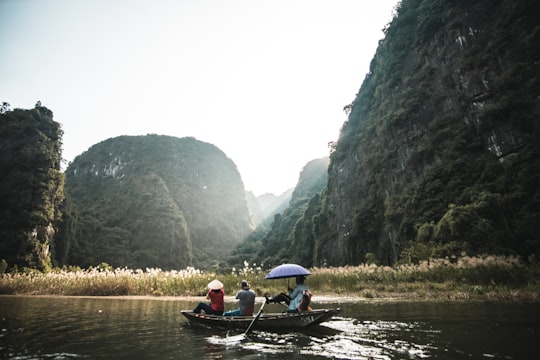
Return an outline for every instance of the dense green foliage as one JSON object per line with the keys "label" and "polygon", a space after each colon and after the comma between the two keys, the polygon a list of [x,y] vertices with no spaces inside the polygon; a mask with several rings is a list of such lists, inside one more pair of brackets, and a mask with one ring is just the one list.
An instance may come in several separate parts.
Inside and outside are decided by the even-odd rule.
{"label": "dense green foliage", "polygon": [[234,163],[214,146],[191,138],[178,138],[154,135],[141,136],[123,136],[107,140],[92,147],[86,152],[76,158],[66,171],[66,193],[69,197],[70,216],[66,220],[61,239],[65,252],[63,262],[74,265],[89,266],[105,262],[115,266],[128,266],[132,268],[159,267],[169,269],[195,265],[202,268],[209,268],[227,251],[242,240],[252,231],[242,182]]}
{"label": "dense green foliage", "polygon": [[34,109],[28,110],[17,109],[10,111],[5,102],[0,115],[0,257],[7,266],[28,267],[43,270],[51,268],[51,255],[54,250],[54,235],[57,229],[61,215],[60,207],[63,200],[63,189],[64,177],[60,170],[62,137],[63,134],[59,124],[53,120],[53,113],[38,103]]}
{"label": "dense green foliage", "polygon": [[331,157],[328,187],[321,216],[324,222],[319,228],[316,259],[327,258],[332,265],[363,263],[367,254],[374,254],[382,264],[392,264],[398,261],[413,261],[462,253],[515,253],[526,256],[540,253],[540,129],[538,125],[540,90],[538,52],[540,41],[540,28],[535,14],[536,2],[503,0],[461,1],[403,0],[397,8],[397,15],[385,30],[387,35],[380,43],[368,74],[354,102],[346,108],[351,112]]}

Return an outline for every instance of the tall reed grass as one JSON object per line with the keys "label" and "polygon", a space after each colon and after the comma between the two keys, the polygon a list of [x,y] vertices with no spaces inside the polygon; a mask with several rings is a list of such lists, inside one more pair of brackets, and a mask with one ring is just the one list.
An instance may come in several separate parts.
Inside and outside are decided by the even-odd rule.
{"label": "tall reed grass", "polygon": [[[417,299],[514,299],[540,301],[540,266],[536,263],[525,265],[516,257],[487,256],[483,257],[464,257],[452,259],[434,259],[415,265],[382,266],[366,265],[326,268],[312,268],[307,283],[315,296],[322,295],[356,296],[367,298],[395,297]],[[294,279],[264,280],[267,270],[244,262],[244,268],[223,273],[207,272],[191,268],[168,271],[152,268],[134,270],[125,268],[113,269],[106,265],[87,269],[59,269],[46,273],[30,271],[2,274],[0,278],[0,294],[107,296],[138,295],[165,296],[205,296],[207,283],[216,278],[222,281],[227,295],[233,295],[238,291],[240,280],[247,279],[259,296],[281,292],[294,285]]]}

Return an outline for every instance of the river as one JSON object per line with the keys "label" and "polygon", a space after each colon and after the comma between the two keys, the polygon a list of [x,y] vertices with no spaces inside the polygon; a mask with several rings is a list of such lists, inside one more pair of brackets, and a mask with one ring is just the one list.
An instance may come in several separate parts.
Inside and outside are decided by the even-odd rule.
{"label": "river", "polygon": [[[192,309],[197,304],[193,300],[148,298],[103,298],[0,296],[0,359],[7,359],[423,359],[538,359],[537,351],[540,338],[540,304],[518,303],[453,302],[396,302],[366,301],[318,304],[314,296],[314,308],[341,307],[340,315],[313,329],[297,333],[278,333],[254,331],[248,339],[238,340],[239,330],[213,329],[191,325],[180,315],[180,309]],[[281,310],[275,305],[269,305],[270,310]]]}

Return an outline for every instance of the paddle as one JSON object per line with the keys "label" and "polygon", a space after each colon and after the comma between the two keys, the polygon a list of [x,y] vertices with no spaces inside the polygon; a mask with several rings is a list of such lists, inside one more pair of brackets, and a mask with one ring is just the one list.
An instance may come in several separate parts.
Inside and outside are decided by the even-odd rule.
{"label": "paddle", "polygon": [[255,317],[251,322],[244,334],[246,336],[248,336],[252,330],[255,323],[257,321],[261,314],[266,303],[266,301],[264,301],[261,306],[258,312]]}

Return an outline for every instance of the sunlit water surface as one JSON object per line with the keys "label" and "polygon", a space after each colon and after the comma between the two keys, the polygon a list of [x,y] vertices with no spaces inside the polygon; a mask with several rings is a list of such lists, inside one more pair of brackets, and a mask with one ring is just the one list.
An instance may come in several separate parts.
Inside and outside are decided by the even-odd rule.
{"label": "sunlit water surface", "polygon": [[[366,302],[317,305],[315,296],[315,307],[341,307],[339,317],[307,331],[278,333],[255,331],[246,339],[240,330],[214,329],[190,325],[180,314],[180,310],[193,308],[196,303],[180,300],[50,297],[0,297],[0,358],[6,359],[273,359],[536,359],[540,328],[540,307],[536,304],[482,303],[472,302],[456,303]],[[280,307],[273,307],[271,311],[280,311]]]}

